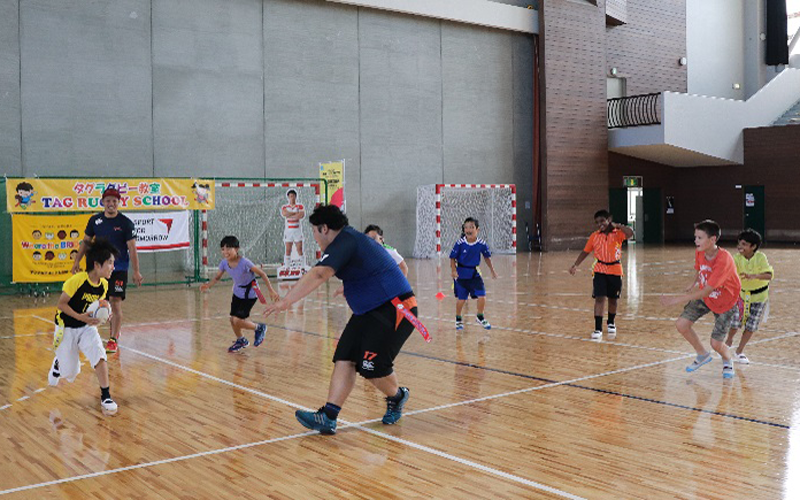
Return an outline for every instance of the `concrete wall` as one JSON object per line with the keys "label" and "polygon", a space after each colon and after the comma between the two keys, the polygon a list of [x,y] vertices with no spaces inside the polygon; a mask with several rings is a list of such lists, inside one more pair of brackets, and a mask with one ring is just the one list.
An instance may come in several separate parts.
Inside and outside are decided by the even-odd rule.
{"label": "concrete wall", "polygon": [[415,238],[415,186],[439,182],[517,183],[520,227],[532,217],[524,204],[532,199],[532,36],[526,34],[315,0],[129,0],[100,4],[86,0],[0,0],[0,173],[8,175],[91,175],[261,177],[316,177],[318,161],[347,159],[346,191],[348,214],[354,227],[374,222],[386,227],[388,241],[409,255]]}
{"label": "concrete wall", "polygon": [[[748,0],[686,0],[687,26],[688,93],[735,99],[745,99],[745,32],[744,27],[745,3],[762,3]],[[738,84],[740,88],[734,89],[733,84]]]}

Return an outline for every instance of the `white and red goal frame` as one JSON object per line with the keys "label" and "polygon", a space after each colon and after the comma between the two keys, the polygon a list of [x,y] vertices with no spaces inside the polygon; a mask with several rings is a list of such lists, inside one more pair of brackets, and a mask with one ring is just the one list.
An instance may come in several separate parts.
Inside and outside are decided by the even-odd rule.
{"label": "white and red goal frame", "polygon": [[[454,223],[449,217],[454,216],[459,217],[458,226],[465,217],[473,216],[484,217],[481,221],[483,228],[487,228],[486,223],[492,221],[488,228],[489,232],[484,237],[494,253],[516,253],[517,241],[517,189],[515,184],[429,184],[417,187],[417,235],[414,245],[414,257],[427,259],[442,256],[442,237],[451,239]],[[460,190],[492,191],[486,200],[491,205],[479,205],[477,210],[472,210],[467,206],[455,201],[450,193]],[[451,214],[450,209],[454,208],[458,211],[461,207],[466,208],[459,215]],[[474,197],[466,196],[463,203],[469,203]],[[449,210],[445,215],[442,210]],[[485,218],[490,214],[489,220]]]}
{"label": "white and red goal frame", "polygon": [[[304,187],[313,187],[315,192],[315,208],[321,204],[320,199],[321,183],[317,182],[216,182],[214,187],[219,188],[281,188]],[[202,252],[202,266],[208,269],[208,219],[207,210],[201,210],[201,230]],[[319,260],[321,253],[317,248],[316,256]]]}

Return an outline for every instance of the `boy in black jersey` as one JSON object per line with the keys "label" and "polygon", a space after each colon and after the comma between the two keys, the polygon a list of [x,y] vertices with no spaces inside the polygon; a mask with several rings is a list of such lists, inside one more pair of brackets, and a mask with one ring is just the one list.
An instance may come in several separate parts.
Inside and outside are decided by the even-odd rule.
{"label": "boy in black jersey", "polygon": [[91,304],[106,297],[108,290],[108,281],[114,269],[114,263],[117,252],[114,246],[104,239],[95,239],[94,243],[87,245],[86,260],[87,272],[80,272],[74,275],[65,282],[57,305],[58,311],[55,316],[56,326],[54,336],[55,357],[48,375],[48,381],[51,386],[56,386],[61,378],[65,378],[71,383],[80,372],[80,351],[84,354],[95,370],[101,390],[101,408],[108,414],[116,413],[118,406],[110,396],[108,370],[106,352],[96,326],[101,322],[86,312]]}

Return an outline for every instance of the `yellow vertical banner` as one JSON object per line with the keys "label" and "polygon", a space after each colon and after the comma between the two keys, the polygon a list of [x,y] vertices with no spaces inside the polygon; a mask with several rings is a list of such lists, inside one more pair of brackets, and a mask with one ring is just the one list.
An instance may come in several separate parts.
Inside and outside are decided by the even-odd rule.
{"label": "yellow vertical banner", "polygon": [[345,202],[345,194],[344,190],[345,184],[345,160],[338,161],[319,163],[320,171],[320,179],[325,180],[327,184],[327,197],[326,204],[332,204],[338,206],[342,211],[346,211]]}
{"label": "yellow vertical banner", "polygon": [[13,249],[12,255],[13,263],[13,281],[18,283],[31,282],[37,283],[66,281],[71,275],[71,269],[88,221],[92,214],[66,215],[27,215],[17,214],[12,217]]}

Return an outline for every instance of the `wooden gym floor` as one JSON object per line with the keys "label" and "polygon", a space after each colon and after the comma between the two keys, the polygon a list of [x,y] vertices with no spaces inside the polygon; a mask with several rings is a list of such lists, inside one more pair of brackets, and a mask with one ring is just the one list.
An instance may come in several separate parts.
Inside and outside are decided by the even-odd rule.
{"label": "wooden gym floor", "polygon": [[[590,341],[593,322],[588,261],[574,278],[565,272],[578,252],[494,257],[500,279],[488,281],[487,317],[495,327],[487,333],[474,322],[474,303],[468,309],[466,330],[454,332],[448,261],[410,261],[410,279],[419,298],[421,315],[435,339],[428,345],[415,332],[396,361],[396,371],[412,393],[403,418],[396,426],[382,426],[383,398],[360,378],[340,417],[338,435],[325,437],[307,431],[293,418],[296,408],[316,408],[324,403],[336,339],[350,314],[341,297],[333,299],[334,282],[287,313],[270,319],[266,344],[237,355],[226,353],[232,338],[227,317],[231,285],[222,283],[206,295],[193,288],[146,288],[129,294],[120,352],[110,357],[112,392],[121,409],[115,417],[104,417],[99,409],[97,381],[87,365],[75,383],[48,388],[45,375],[51,363],[52,319],[56,298],[3,297],[0,307],[0,495],[15,498],[487,498],[800,498],[800,407],[797,312],[800,295],[797,249],[765,249],[777,272],[771,291],[771,317],[747,348],[752,365],[737,365],[735,378],[723,381],[719,358],[692,375],[683,370],[694,354],[673,326],[681,308],[661,309],[658,294],[682,290],[692,278],[692,247],[632,248],[624,256],[626,267],[616,341]],[[711,324],[706,318],[697,325],[702,338],[708,340]],[[442,289],[448,295],[441,303],[433,296]]]}

